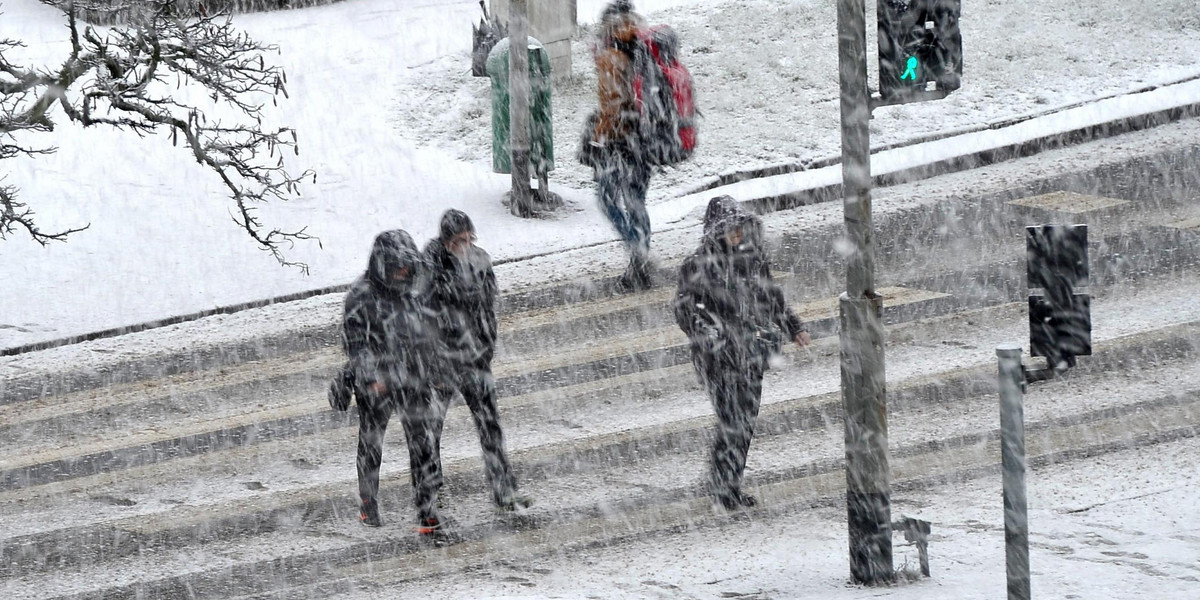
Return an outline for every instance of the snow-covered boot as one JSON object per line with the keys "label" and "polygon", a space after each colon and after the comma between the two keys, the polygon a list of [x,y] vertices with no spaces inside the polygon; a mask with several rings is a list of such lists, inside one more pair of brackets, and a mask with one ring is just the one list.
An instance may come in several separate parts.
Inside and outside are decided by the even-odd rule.
{"label": "snow-covered boot", "polygon": [[521,509],[528,508],[533,505],[533,498],[526,496],[517,494],[513,494],[504,497],[497,502],[497,512],[513,512]]}

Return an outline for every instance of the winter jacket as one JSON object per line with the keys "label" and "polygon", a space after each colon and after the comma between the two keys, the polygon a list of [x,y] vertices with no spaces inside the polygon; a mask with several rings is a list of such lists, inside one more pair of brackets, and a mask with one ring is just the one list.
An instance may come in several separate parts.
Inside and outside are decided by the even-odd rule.
{"label": "winter jacket", "polygon": [[[446,370],[434,311],[427,306],[429,291],[429,270],[409,235],[400,229],[381,233],[376,237],[366,273],[353,284],[345,299],[343,325],[343,345],[357,386],[361,390],[376,382],[385,384],[391,392],[425,389],[444,380]],[[406,281],[398,282],[390,278],[391,273],[406,267],[410,272]]]}
{"label": "winter jacket", "polygon": [[[761,221],[741,210],[733,199],[725,196],[711,200],[704,221],[704,235],[701,245],[681,266],[679,285],[673,307],[677,324],[689,338],[697,371],[704,376],[716,361],[731,366],[765,365],[768,354],[779,351],[781,333],[789,340],[805,329],[801,320],[787,307],[782,290],[772,277],[769,260],[764,252]],[[736,248],[729,247],[723,236],[735,227],[742,227],[744,239]]]}
{"label": "winter jacket", "polygon": [[[629,142],[636,133],[636,125],[639,114],[634,95],[633,84],[635,76],[632,51],[616,46],[606,46],[597,50],[595,59],[597,72],[599,108],[596,119],[594,140],[601,145],[613,142]],[[635,40],[626,45],[636,44]]]}
{"label": "winter jacket", "polygon": [[495,308],[497,296],[497,285],[489,254],[473,245],[465,259],[460,259],[451,253],[439,237],[429,241],[424,251],[425,259],[431,267],[431,281],[432,285],[430,306],[435,312],[447,353],[446,357],[452,365],[470,365],[486,369],[494,355],[498,329]]}
{"label": "winter jacket", "polygon": [[638,30],[644,26],[641,16],[633,11],[632,4],[625,0],[615,0],[608,5],[603,12],[600,23],[600,34],[594,54],[597,73],[599,103],[594,131],[594,142],[604,146],[633,146],[636,141],[639,112],[635,96],[634,85],[637,66],[635,59],[640,43],[637,37]]}

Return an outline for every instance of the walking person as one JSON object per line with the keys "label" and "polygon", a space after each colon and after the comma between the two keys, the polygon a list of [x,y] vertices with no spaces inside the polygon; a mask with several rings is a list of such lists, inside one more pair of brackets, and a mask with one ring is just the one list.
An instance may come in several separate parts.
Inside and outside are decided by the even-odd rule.
{"label": "walking person", "polygon": [[359,409],[357,472],[361,503],[360,520],[365,526],[381,526],[378,502],[379,476],[384,435],[392,413],[399,414],[408,448],[418,534],[431,534],[443,526],[434,503],[442,482],[440,465],[436,458],[436,435],[441,423],[440,404],[430,390],[444,378],[435,313],[428,307],[428,268],[410,236],[400,229],[380,233],[375,240],[366,272],[353,284],[344,301],[343,346],[348,358],[348,367]]}
{"label": "walking person", "polygon": [[630,263],[617,284],[627,291],[648,289],[652,284],[649,254],[651,231],[645,203],[651,175],[651,166],[643,149],[639,128],[640,113],[634,88],[637,66],[635,62],[639,47],[638,32],[643,23],[643,18],[634,11],[630,0],[615,0],[606,7],[601,17],[595,54],[598,83],[598,110],[585,126],[585,141],[579,159],[594,169],[598,187],[598,198],[602,209],[623,240],[630,254]]}
{"label": "walking person", "polygon": [[[437,391],[443,414],[456,393],[460,393],[470,410],[480,439],[486,475],[495,505],[501,510],[508,511],[530,506],[531,499],[517,494],[517,484],[505,453],[503,432],[499,423],[495,383],[491,368],[498,332],[496,313],[497,285],[489,254],[474,244],[476,237],[474,225],[464,212],[452,209],[445,212],[441,220],[438,237],[430,240],[424,250],[424,258],[431,268],[430,306],[435,312],[440,333],[445,346],[445,359],[449,375],[446,388]],[[434,444],[440,465],[440,422]]]}
{"label": "walking person", "polygon": [[742,491],[743,474],[759,410],[763,377],[771,354],[779,352],[781,333],[802,347],[812,342],[801,320],[787,307],[782,290],[771,275],[769,260],[764,251],[761,221],[742,210],[728,195],[712,199],[706,209],[702,244],[681,266],[679,286],[673,305],[676,321],[690,341],[694,367],[711,401],[718,421],[710,461],[709,489],[727,511],[756,505],[756,499]]}

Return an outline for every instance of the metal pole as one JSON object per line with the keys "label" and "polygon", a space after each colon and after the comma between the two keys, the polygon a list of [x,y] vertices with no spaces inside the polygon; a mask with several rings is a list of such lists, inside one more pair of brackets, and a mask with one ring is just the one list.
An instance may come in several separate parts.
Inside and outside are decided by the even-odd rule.
{"label": "metal pole", "polygon": [[882,299],[875,294],[871,204],[870,144],[868,124],[870,116],[866,58],[865,0],[838,0],[839,61],[841,95],[842,163],[844,190],[844,219],[853,251],[847,260],[847,290],[840,298],[841,332],[841,377],[845,418],[845,439],[850,567],[852,578],[859,583],[873,585],[891,582],[894,578],[890,508],[890,478],[882,316]]}
{"label": "metal pole", "polygon": [[1006,344],[997,347],[1000,400],[1001,440],[1006,557],[1007,591],[1009,600],[1030,600],[1030,576],[1026,488],[1025,474],[1026,470],[1025,442],[1023,412],[1023,374],[1021,366],[1022,351],[1020,345]]}
{"label": "metal pole", "polygon": [[530,151],[530,84],[528,62],[528,33],[527,0],[511,0],[509,7],[510,68],[509,75],[510,103],[510,140],[512,188],[510,209],[513,215],[524,217],[531,216]]}
{"label": "metal pole", "polygon": [[864,0],[840,0],[838,12],[840,81],[841,93],[842,167],[844,190],[844,219],[849,239],[854,249],[847,261],[847,292],[851,298],[868,298],[874,296],[874,254],[873,241],[869,120],[870,116],[866,58]]}

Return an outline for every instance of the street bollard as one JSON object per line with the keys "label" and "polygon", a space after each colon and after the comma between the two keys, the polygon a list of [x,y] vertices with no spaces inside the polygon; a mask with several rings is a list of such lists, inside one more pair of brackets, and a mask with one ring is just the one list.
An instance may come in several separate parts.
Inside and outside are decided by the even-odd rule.
{"label": "street bollard", "polygon": [[1030,600],[1030,568],[1029,563],[1026,483],[1025,479],[1026,467],[1023,403],[1024,376],[1021,363],[1023,351],[1019,345],[1004,344],[997,347],[1000,408],[1002,469],[1007,586],[1007,600]]}

